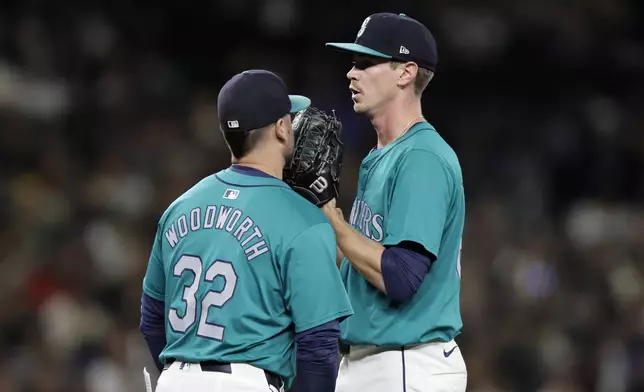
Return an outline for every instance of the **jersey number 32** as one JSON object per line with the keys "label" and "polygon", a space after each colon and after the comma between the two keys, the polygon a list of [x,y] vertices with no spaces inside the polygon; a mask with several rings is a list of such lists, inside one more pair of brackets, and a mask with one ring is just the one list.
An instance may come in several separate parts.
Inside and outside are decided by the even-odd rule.
{"label": "jersey number 32", "polygon": [[[184,333],[195,323],[197,315],[197,301],[200,300],[200,318],[196,333],[199,336],[222,341],[225,327],[207,321],[210,307],[222,308],[233,296],[237,281],[237,275],[231,262],[217,259],[205,272],[203,276],[203,263],[200,257],[192,255],[182,255],[174,267],[173,272],[174,276],[180,277],[185,273],[194,273],[194,280],[191,285],[184,287],[182,300],[185,304],[185,314],[181,316],[176,308],[171,307],[168,316],[170,326],[176,332]],[[201,299],[196,298],[200,283],[212,283],[219,275],[226,280],[221,291],[209,290]]]}

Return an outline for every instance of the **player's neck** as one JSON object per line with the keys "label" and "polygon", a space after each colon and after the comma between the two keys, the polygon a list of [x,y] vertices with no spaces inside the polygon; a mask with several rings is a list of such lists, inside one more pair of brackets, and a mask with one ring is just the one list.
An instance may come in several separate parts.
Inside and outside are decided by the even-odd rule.
{"label": "player's neck", "polygon": [[251,155],[245,157],[240,160],[233,160],[232,164],[239,165],[249,167],[261,171],[278,179],[282,179],[283,175],[284,160],[281,157],[281,163],[276,157],[275,162],[271,162],[267,159],[260,159]]}
{"label": "player's neck", "polygon": [[412,102],[407,102],[403,101],[397,102],[392,102],[388,107],[372,116],[370,120],[376,131],[378,140],[378,148],[381,148],[394,141],[405,133],[418,122],[424,121],[421,105],[419,99]]}

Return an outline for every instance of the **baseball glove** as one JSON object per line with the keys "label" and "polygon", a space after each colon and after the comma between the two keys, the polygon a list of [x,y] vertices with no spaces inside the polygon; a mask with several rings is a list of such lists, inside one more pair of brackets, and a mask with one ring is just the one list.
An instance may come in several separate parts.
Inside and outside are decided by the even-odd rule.
{"label": "baseball glove", "polygon": [[284,181],[294,190],[312,203],[319,207],[338,196],[340,176],[344,147],[340,139],[342,125],[335,115],[331,116],[315,107],[310,107],[297,114],[293,121],[294,140],[294,149],[292,157],[284,169]]}

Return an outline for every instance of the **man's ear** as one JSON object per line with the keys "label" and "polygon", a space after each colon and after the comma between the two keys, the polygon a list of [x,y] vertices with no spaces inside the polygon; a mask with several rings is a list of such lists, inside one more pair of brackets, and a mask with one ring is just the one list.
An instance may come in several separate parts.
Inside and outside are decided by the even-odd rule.
{"label": "man's ear", "polygon": [[418,72],[418,67],[416,63],[411,62],[407,62],[400,67],[401,72],[398,81],[398,86],[402,88],[408,85],[413,84]]}
{"label": "man's ear", "polygon": [[274,130],[276,138],[282,143],[286,143],[288,139],[289,135],[288,134],[288,130],[286,122],[284,118],[279,118],[275,124],[275,128]]}

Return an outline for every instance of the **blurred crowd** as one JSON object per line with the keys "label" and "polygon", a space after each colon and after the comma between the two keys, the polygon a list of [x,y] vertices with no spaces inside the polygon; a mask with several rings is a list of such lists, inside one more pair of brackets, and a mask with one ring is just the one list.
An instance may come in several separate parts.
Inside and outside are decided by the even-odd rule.
{"label": "blurred crowd", "polygon": [[228,0],[158,3],[4,0],[0,5],[0,333],[0,392],[131,392],[143,390],[142,367],[154,368],[138,329],[141,283],[158,218],[168,204],[199,179],[228,165],[230,157],[217,126],[216,99],[219,87],[241,69],[266,68],[281,74],[293,92],[309,95],[317,107],[335,111],[344,124],[345,159],[340,204],[349,216],[360,160],[376,141],[368,120],[353,114],[346,76],[351,60],[323,46],[326,41],[352,40],[365,16],[378,11],[403,12],[424,22],[435,34],[439,49],[439,68],[423,100],[426,117],[459,154],[465,178],[467,213],[463,255],[462,310],[465,326],[458,340],[468,366],[470,392],[644,392],[644,13],[644,2],[621,0],[360,1]]}

